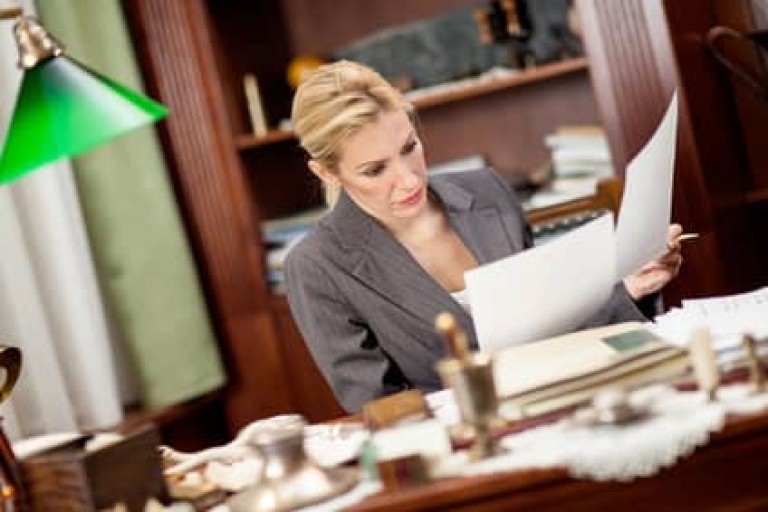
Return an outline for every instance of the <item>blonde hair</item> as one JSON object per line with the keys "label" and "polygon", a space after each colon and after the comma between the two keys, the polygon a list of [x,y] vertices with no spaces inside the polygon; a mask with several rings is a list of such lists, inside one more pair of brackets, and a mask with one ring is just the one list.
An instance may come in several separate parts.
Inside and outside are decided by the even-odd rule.
{"label": "blonde hair", "polygon": [[[306,76],[297,89],[292,106],[292,125],[302,147],[306,150],[310,157],[331,172],[337,172],[340,146],[351,136],[364,126],[375,121],[381,112],[401,109],[406,112],[415,124],[414,110],[398,90],[373,69],[351,61],[342,60],[333,63],[322,65]],[[334,192],[326,189],[326,197],[332,201]]]}

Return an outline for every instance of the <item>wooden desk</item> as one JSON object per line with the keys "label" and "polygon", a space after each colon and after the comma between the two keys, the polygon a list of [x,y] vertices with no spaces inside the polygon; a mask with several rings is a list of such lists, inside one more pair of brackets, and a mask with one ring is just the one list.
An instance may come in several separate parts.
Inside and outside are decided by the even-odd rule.
{"label": "wooden desk", "polygon": [[570,478],[564,469],[531,470],[440,481],[421,488],[373,496],[351,509],[358,512],[385,510],[410,511],[414,510],[519,511],[571,511],[588,512],[608,510],[625,512],[636,511],[768,511],[768,413],[759,415],[730,420],[723,431],[712,436],[709,444],[652,477],[638,479],[630,483],[604,483]]}

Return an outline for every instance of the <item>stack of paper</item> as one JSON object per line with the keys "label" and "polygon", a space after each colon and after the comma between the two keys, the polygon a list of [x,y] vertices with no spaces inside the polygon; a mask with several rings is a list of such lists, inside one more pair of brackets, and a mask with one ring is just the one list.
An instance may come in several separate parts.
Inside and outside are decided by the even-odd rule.
{"label": "stack of paper", "polygon": [[527,417],[543,414],[589,400],[598,390],[611,387],[631,388],[672,379],[686,374],[690,365],[687,351],[666,342],[636,321],[578,332],[528,344],[510,347],[497,354],[495,369],[497,392],[503,401],[516,407]]}
{"label": "stack of paper", "polygon": [[[654,320],[653,330],[661,336],[681,346],[687,343],[693,331],[703,327],[709,329],[721,367],[726,368],[731,365],[741,363],[744,355],[740,345],[744,334],[750,334],[758,340],[768,340],[768,286],[750,292],[726,296],[689,300],[683,300],[681,308],[673,308],[667,313],[657,316]],[[768,356],[768,346],[759,346],[760,355]]]}
{"label": "stack of paper", "polygon": [[614,175],[608,144],[603,130],[597,126],[562,126],[556,132],[545,137],[545,143],[551,151],[554,174],[559,177],[564,177],[578,175],[588,175],[596,177],[605,177]]}

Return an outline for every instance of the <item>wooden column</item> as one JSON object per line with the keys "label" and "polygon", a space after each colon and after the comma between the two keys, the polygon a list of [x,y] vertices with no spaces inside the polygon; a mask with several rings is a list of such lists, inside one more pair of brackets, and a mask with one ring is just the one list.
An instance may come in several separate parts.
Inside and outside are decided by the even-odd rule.
{"label": "wooden column", "polygon": [[150,92],[170,108],[170,115],[160,128],[167,156],[195,249],[228,372],[229,383],[225,407],[232,431],[255,419],[293,410],[293,400],[282,369],[283,363],[276,328],[269,312],[261,249],[252,227],[259,225],[249,197],[241,164],[236,155],[210,29],[207,23],[206,2],[199,0],[130,0],[124,4],[133,29]]}
{"label": "wooden column", "polygon": [[706,31],[717,22],[715,1],[685,0],[577,0],[597,103],[607,130],[615,165],[622,175],[625,166],[653,133],[674,90],[678,90],[680,106],[673,206],[673,221],[681,222],[687,231],[698,231],[703,235],[697,242],[684,248],[685,263],[680,276],[664,294],[670,305],[685,297],[715,295],[753,288],[765,283],[766,274],[757,263],[766,253],[767,240],[744,242],[749,233],[763,228],[766,216],[758,214],[746,198],[751,186],[749,167],[745,157],[742,136],[735,112],[732,92],[708,51],[705,42]]}

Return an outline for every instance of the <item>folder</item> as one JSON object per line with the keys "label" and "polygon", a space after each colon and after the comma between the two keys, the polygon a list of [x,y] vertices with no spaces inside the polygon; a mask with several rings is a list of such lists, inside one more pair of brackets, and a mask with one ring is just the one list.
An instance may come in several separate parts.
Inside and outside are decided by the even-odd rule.
{"label": "folder", "polygon": [[599,390],[611,387],[633,388],[662,381],[670,381],[689,374],[690,362],[687,350],[665,341],[636,321],[581,331],[528,344],[509,347],[497,353],[495,368],[496,384],[501,403],[515,407],[524,416],[536,416],[589,401]]}

